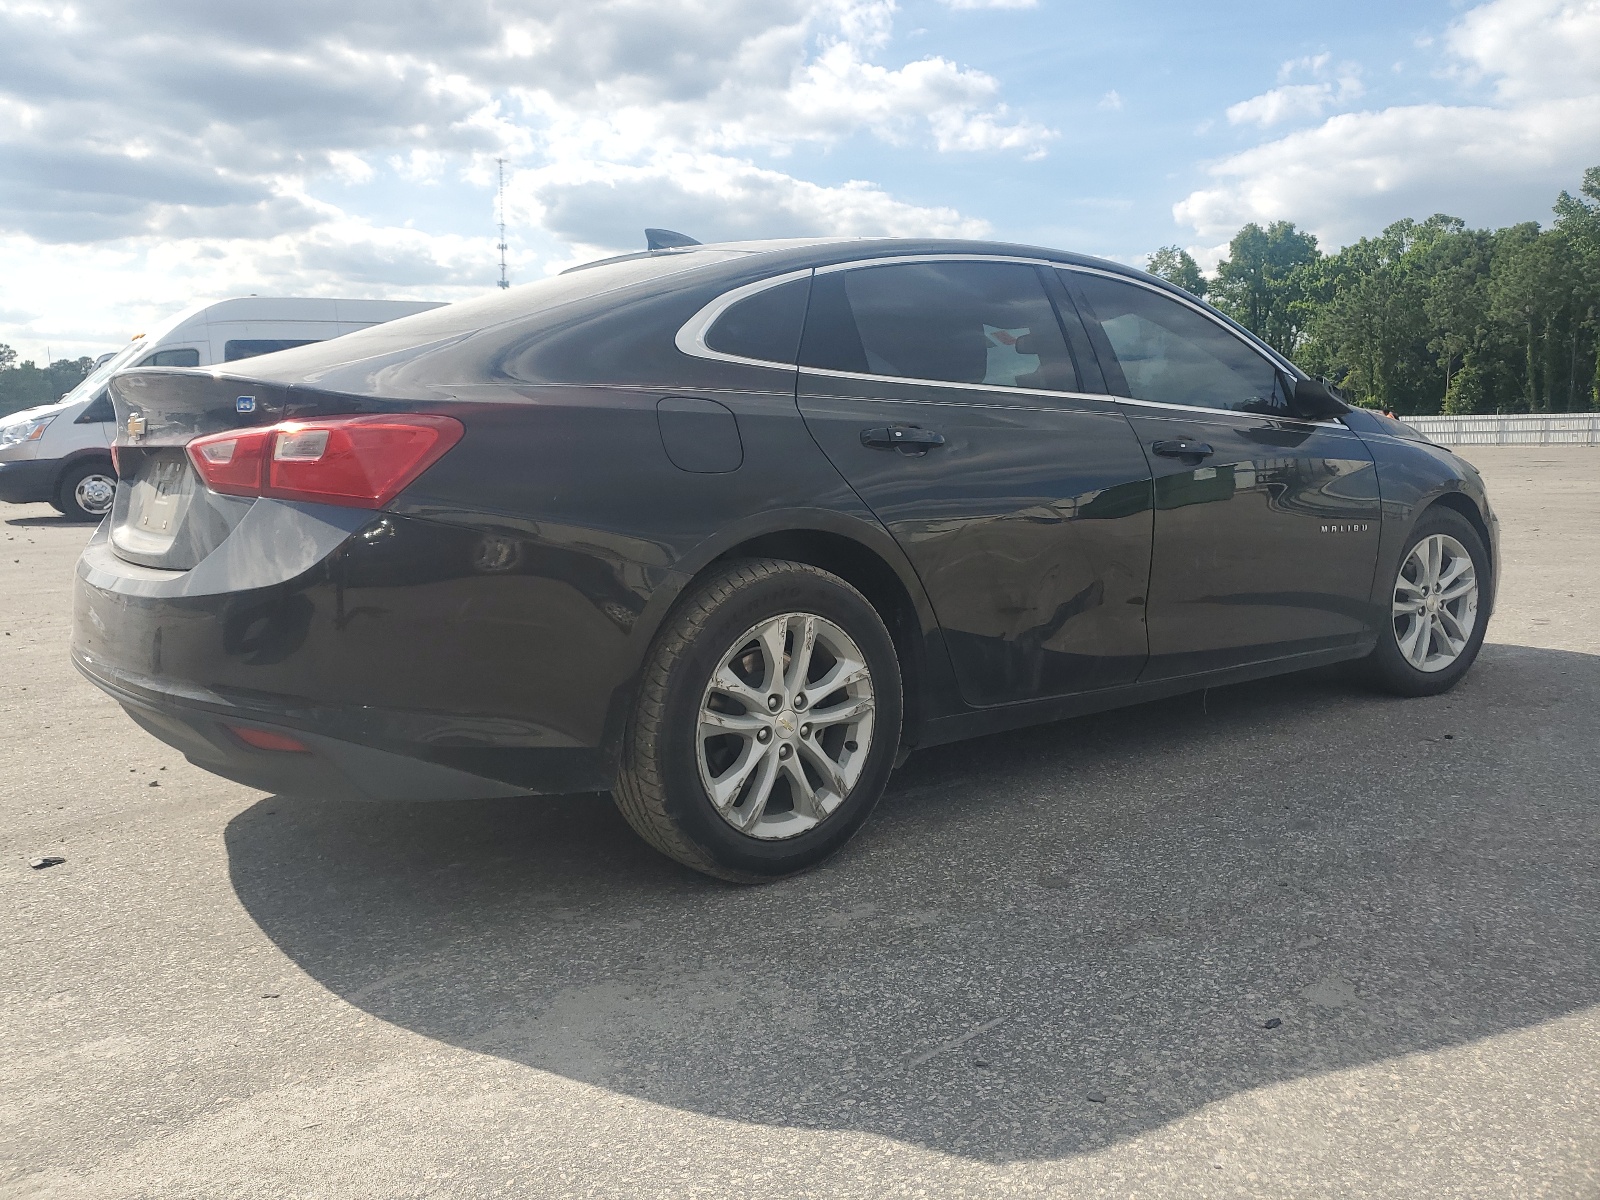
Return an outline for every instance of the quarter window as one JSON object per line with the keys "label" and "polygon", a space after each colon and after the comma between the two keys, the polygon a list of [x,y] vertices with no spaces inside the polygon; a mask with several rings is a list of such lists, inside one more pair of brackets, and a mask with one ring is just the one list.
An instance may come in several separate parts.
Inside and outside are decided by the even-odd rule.
{"label": "quarter window", "polygon": [[959,261],[876,265],[818,274],[814,280],[800,357],[801,365],[849,372],[1007,388],[1012,387],[1075,391],[1078,378],[1053,308],[1035,268],[1024,264]]}
{"label": "quarter window", "polygon": [[1115,356],[1126,382],[1126,394],[1135,399],[1181,405],[1269,414],[1286,414],[1288,403],[1277,368],[1241,339],[1192,308],[1147,288],[1095,275],[1067,273],[1089,305],[1084,319],[1098,323]]}
{"label": "quarter window", "polygon": [[805,313],[810,280],[806,277],[765,289],[732,304],[706,332],[705,343],[708,348],[722,353],[792,366],[796,360]]}

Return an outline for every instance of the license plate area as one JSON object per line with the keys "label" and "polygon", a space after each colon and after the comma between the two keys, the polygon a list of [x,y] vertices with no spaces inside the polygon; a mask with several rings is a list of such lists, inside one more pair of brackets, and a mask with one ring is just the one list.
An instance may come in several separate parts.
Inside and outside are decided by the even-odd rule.
{"label": "license plate area", "polygon": [[130,520],[143,533],[170,536],[176,529],[182,503],[187,499],[184,476],[188,473],[188,461],[163,456],[147,460],[136,481],[130,500]]}
{"label": "license plate area", "polygon": [[132,481],[126,483],[128,490],[127,506],[114,524],[112,541],[115,548],[143,560],[163,555],[170,549],[183,526],[197,487],[197,481],[183,450],[174,449],[147,452]]}

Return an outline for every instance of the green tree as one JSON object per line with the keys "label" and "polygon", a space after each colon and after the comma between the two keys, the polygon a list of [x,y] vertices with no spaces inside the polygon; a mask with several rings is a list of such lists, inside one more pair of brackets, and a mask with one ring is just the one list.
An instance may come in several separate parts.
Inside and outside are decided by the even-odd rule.
{"label": "green tree", "polygon": [[1185,250],[1175,245],[1161,247],[1149,256],[1146,268],[1148,272],[1176,285],[1197,297],[1202,297],[1206,294],[1207,284],[1194,258]]}
{"label": "green tree", "polygon": [[1292,355],[1300,345],[1305,317],[1304,292],[1312,276],[1307,271],[1321,258],[1315,236],[1300,231],[1288,221],[1276,221],[1264,229],[1253,222],[1243,227],[1230,243],[1228,257],[1219,264],[1216,279],[1209,290],[1213,304],[1286,355]]}
{"label": "green tree", "polygon": [[[1556,218],[1555,227],[1561,239],[1564,257],[1573,269],[1573,288],[1569,326],[1569,393],[1576,408],[1580,389],[1584,389],[1583,407],[1600,407],[1600,329],[1596,326],[1600,311],[1600,167],[1591,167],[1585,173],[1579,197],[1562,190],[1554,207]],[[1584,359],[1591,364],[1584,370]]]}
{"label": "green tree", "polygon": [[17,364],[15,351],[9,346],[0,345],[0,415],[51,403],[59,399],[84,379],[92,368],[93,360],[86,357],[74,360],[60,359],[42,368],[27,360]]}

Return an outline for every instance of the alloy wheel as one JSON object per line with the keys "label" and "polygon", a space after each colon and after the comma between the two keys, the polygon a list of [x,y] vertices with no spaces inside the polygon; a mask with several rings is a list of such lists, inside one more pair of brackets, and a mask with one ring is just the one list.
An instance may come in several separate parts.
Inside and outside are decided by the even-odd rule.
{"label": "alloy wheel", "polygon": [[760,839],[792,838],[820,824],[841,805],[859,778],[871,748],[875,707],[872,675],[864,655],[844,629],[819,615],[789,612],[761,622],[742,634],[721,658],[701,701],[696,738],[701,781],[718,814],[739,832]]}
{"label": "alloy wheel", "polygon": [[1402,656],[1414,669],[1430,673],[1444,670],[1458,659],[1470,641],[1476,625],[1478,606],[1478,584],[1472,557],[1460,541],[1447,534],[1433,534],[1419,540],[1402,563],[1395,584],[1392,605],[1394,635]]}

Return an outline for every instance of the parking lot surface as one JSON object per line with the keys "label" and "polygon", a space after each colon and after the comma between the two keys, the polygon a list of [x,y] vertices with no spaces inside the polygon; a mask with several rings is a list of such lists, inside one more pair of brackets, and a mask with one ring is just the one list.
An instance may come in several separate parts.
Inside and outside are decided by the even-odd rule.
{"label": "parking lot surface", "polygon": [[676,867],[633,838],[605,796],[445,805],[353,805],[271,797],[202,773],[145,734],[71,669],[66,656],[71,565],[90,531],[43,508],[0,506],[0,1094],[0,1195],[34,1197],[877,1196],[1599,1196],[1600,1168],[1600,449],[1472,448],[1504,521],[1501,602],[1480,662],[1454,694],[1418,701],[1372,695],[1336,671],[1250,684],[929,751],[911,758],[865,833],[819,871],[756,890],[732,889]]}

